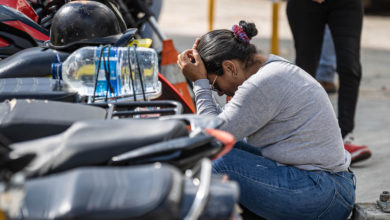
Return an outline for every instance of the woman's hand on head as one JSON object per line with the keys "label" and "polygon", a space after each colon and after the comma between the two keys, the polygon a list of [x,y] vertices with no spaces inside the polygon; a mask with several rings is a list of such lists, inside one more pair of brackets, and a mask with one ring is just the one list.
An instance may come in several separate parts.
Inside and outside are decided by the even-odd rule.
{"label": "woman's hand on head", "polygon": [[178,59],[177,63],[182,72],[184,76],[186,76],[189,80],[194,81],[201,79],[207,79],[207,72],[204,64],[196,48],[199,42],[199,37],[195,42],[192,49],[187,50],[178,55]]}

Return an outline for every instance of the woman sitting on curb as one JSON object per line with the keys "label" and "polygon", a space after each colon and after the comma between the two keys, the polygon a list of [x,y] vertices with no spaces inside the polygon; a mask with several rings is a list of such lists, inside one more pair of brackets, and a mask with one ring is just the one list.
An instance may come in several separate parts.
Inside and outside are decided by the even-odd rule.
{"label": "woman sitting on curb", "polygon": [[[232,30],[214,30],[197,39],[192,49],[186,50],[178,56],[178,64],[185,76],[194,82],[194,90],[198,115],[212,115],[222,118],[225,122],[221,129],[230,132],[238,140],[244,140],[237,143],[231,152],[213,163],[213,173],[225,174],[239,183],[241,193],[240,204],[260,216],[271,219],[346,219],[352,210],[355,199],[355,188],[354,175],[349,170],[351,155],[344,150],[342,138],[335,114],[326,92],[316,80],[303,70],[283,58],[273,55],[265,56],[257,53],[256,47],[249,40],[258,33],[254,24],[240,21],[239,25],[234,25]],[[212,97],[212,90],[217,91],[219,95],[225,94],[233,97],[222,110]]]}

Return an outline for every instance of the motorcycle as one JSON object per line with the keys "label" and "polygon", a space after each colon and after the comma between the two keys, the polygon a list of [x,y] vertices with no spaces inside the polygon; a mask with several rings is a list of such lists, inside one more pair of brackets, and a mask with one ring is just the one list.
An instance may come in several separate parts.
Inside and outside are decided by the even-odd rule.
{"label": "motorcycle", "polygon": [[233,182],[223,180],[219,177],[211,175],[211,162],[204,158],[200,163],[198,173],[190,174],[190,169],[185,176],[174,167],[164,164],[157,163],[153,164],[127,167],[95,167],[79,168],[48,176],[23,181],[20,174],[15,174],[13,179],[8,182],[1,182],[0,185],[5,185],[6,190],[0,191],[0,198],[8,197],[7,207],[3,202],[0,209],[6,212],[9,219],[161,219],[234,219],[236,215],[234,209],[238,196],[238,186]]}
{"label": "motorcycle", "polygon": [[[42,43],[50,39],[49,32],[53,18],[58,9],[65,4],[71,2],[71,0],[20,0],[16,1],[4,0],[0,0],[0,59],[5,58],[21,50],[42,45]],[[154,30],[160,38],[160,40],[164,40],[165,38],[156,21],[153,14],[148,7],[152,1],[146,1],[132,0],[128,1],[118,0],[93,0],[104,4],[113,11],[120,24],[123,33],[128,29],[133,28],[140,29],[147,21],[151,24]]]}
{"label": "motorcycle", "polygon": [[[159,117],[169,111],[161,103],[168,106],[175,112],[192,112],[177,90],[172,87],[163,76],[158,76],[163,85],[162,99],[178,99],[183,105],[161,101],[158,106],[152,105],[152,112],[149,105],[158,101],[131,102],[130,110],[127,102],[103,102],[86,105],[57,102],[54,108],[50,108],[51,101],[35,101],[25,100],[24,104],[34,103],[37,110],[31,110],[19,100],[7,102],[0,105],[2,121],[11,123],[3,123],[0,129],[1,168],[2,190],[0,194],[0,201],[10,197],[15,202],[1,203],[1,208],[12,219],[95,218],[100,217],[138,219],[149,219],[163,216],[169,219],[225,219],[234,217],[235,212],[234,208],[238,195],[238,189],[235,183],[211,176],[211,164],[207,158],[214,159],[229,151],[235,141],[229,135],[217,130],[207,128],[217,128],[220,122],[207,118],[201,120],[195,116],[181,115],[166,117]],[[58,57],[63,61],[68,55],[66,51],[57,51],[42,43],[43,47],[29,48],[3,60],[7,65],[0,63],[1,67],[12,67],[2,72],[0,83],[0,95],[3,100],[18,97],[88,103],[87,99],[67,89],[60,79],[38,78],[27,78],[33,76],[47,76],[48,64]],[[28,65],[48,62],[32,71]],[[158,119],[126,119],[130,117],[158,117]],[[120,187],[142,179],[133,187]],[[166,186],[168,181],[172,185],[159,191],[156,186]],[[134,196],[131,201],[122,199],[123,195]],[[64,192],[65,197],[60,198],[54,192]],[[37,205],[52,200],[51,206]],[[88,195],[81,193],[88,189],[95,193]],[[21,65],[17,62],[29,60],[30,64]],[[124,38],[119,38],[117,42],[129,42]],[[22,178],[28,178],[23,185]],[[153,192],[153,198],[146,192]],[[156,176],[160,172],[165,177]],[[122,189],[118,194],[114,189]],[[145,201],[140,206],[138,200]],[[24,123],[30,123],[27,128]],[[113,191],[117,196],[111,196]],[[107,199],[93,199],[103,197]],[[190,124],[191,131],[187,130]],[[219,208],[215,209],[217,203]]]}
{"label": "motorcycle", "polygon": [[[7,1],[8,5],[3,2],[0,2],[0,60],[8,57],[17,52],[27,48],[36,47],[40,45],[45,41],[49,40],[49,31],[43,28],[33,20],[23,13],[35,12],[29,6],[28,2],[22,1]],[[22,9],[21,10],[30,8],[32,10],[28,10],[22,13],[14,8]]]}
{"label": "motorcycle", "polygon": [[[0,59],[5,58],[21,50],[42,45],[41,44],[50,40],[49,32],[55,13],[64,5],[73,0],[19,0],[15,2],[7,0],[0,0],[0,11],[3,16],[0,16],[0,23],[2,23],[0,30]],[[90,0],[105,4],[109,8],[113,11],[121,27],[122,33],[128,29],[135,28],[140,31],[147,22],[151,27],[161,43],[167,39],[157,22],[153,13],[148,7],[152,4],[152,0]],[[161,56],[161,48],[155,48]],[[141,34],[137,32],[136,34],[138,38],[142,38]],[[8,32],[12,32],[11,36]]]}
{"label": "motorcycle", "polygon": [[[176,103],[157,102],[138,102],[140,109],[136,110],[128,110],[131,106],[135,107],[138,103],[95,104],[101,107],[76,104],[36,100],[13,100],[2,103],[0,107],[2,111],[0,129],[4,146],[8,146],[13,157],[20,155],[32,153],[45,156],[35,160],[37,165],[32,162],[32,167],[40,166],[38,169],[32,168],[31,177],[43,173],[66,169],[84,164],[89,165],[100,164],[132,164],[137,159],[144,161],[143,155],[153,155],[160,152],[170,161],[186,168],[192,165],[192,163],[205,155],[211,156],[218,152],[226,153],[232,146],[234,142],[232,136],[219,131],[210,130],[205,128],[216,129],[223,123],[220,119],[214,119],[191,115],[160,116],[163,112],[165,114],[175,109],[162,107],[166,105],[172,105]],[[159,104],[159,109],[143,110],[147,106],[151,106]],[[159,119],[153,121],[149,117],[145,117],[148,113]],[[140,117],[131,119],[134,114],[144,116],[145,121]],[[205,153],[198,155],[192,153],[201,150]],[[102,154],[96,153],[96,159],[92,156],[94,152],[106,152]],[[184,160],[172,161],[177,158],[184,157]],[[188,132],[187,123],[191,128],[191,132]],[[63,162],[60,162],[62,153],[64,155]],[[125,154],[128,149],[133,154]],[[214,141],[213,137],[217,137],[218,141]],[[176,112],[182,108],[177,107]],[[41,165],[47,164],[45,168]]]}
{"label": "motorcycle", "polygon": [[[70,53],[66,48],[60,48],[54,49],[49,46],[48,42],[44,43],[39,43],[26,33],[24,32],[16,35],[9,38],[11,43],[8,42],[10,47],[20,49],[18,53],[14,54],[6,59],[0,60],[0,78],[20,78],[18,79],[2,79],[0,84],[8,86],[0,88],[0,101],[12,98],[45,98],[53,100],[76,102],[85,101],[76,96],[77,94],[64,88],[63,86],[58,86],[54,80],[36,78],[32,79],[20,79],[23,77],[46,77],[50,75],[52,64],[56,59],[65,60]],[[194,111],[189,99],[184,98],[180,92],[165,77],[159,73],[159,80],[162,84],[162,94],[157,100],[177,100],[182,104],[185,113],[193,113]],[[114,36],[117,38],[102,39],[91,41],[74,42],[70,45],[73,50],[82,46],[97,46],[101,44],[108,43],[114,44],[114,46],[124,46],[131,41],[135,39],[137,30],[133,28],[128,30],[122,35]],[[34,21],[21,13],[4,13],[12,15],[9,19],[18,21],[19,22],[29,20],[29,24],[34,24]],[[22,47],[15,47],[14,42],[23,42],[15,38],[25,37],[24,41],[31,43],[26,44]],[[3,5],[4,11],[15,11],[15,10]],[[50,4],[46,4],[47,7],[52,4],[64,1],[51,1]],[[0,35],[1,33],[1,26],[6,22],[0,19]],[[34,25],[29,26],[30,29],[39,28]],[[9,27],[3,31],[8,34]],[[3,48],[0,47],[0,55]],[[39,88],[39,91],[33,88]],[[50,36],[46,35],[47,39]]]}
{"label": "motorcycle", "polygon": [[[1,176],[11,185],[5,193],[13,193],[17,195],[21,190],[26,194],[19,202],[19,208],[13,208],[11,219],[95,218],[99,216],[107,216],[111,219],[121,218],[132,219],[147,219],[162,215],[169,219],[226,219],[234,215],[234,208],[238,195],[238,189],[235,183],[223,181],[219,178],[211,177],[211,165],[207,157],[215,158],[225,153],[232,147],[234,140],[226,134],[222,134],[217,130],[208,130],[204,128],[216,128],[222,123],[220,120],[191,115],[179,115],[160,117],[156,119],[126,119],[125,112],[118,111],[112,106],[107,110],[100,108],[105,104],[99,103],[100,107],[49,101],[46,106],[41,101],[13,100],[14,103],[6,102],[1,106],[4,121],[8,122],[1,132],[5,139],[11,137],[8,127],[14,127],[15,133],[24,134],[28,132],[15,131],[18,123],[21,128],[33,121],[38,125],[40,116],[43,123],[60,124],[64,121],[47,121],[62,112],[53,113],[53,110],[60,109],[69,113],[68,118],[75,115],[74,122],[64,132],[47,137],[14,143],[3,147]],[[24,188],[13,182],[11,177],[22,170],[27,178]],[[93,120],[78,121],[78,111],[91,113]],[[191,126],[190,132],[183,121],[187,121]],[[106,120],[97,120],[93,117],[106,117]],[[24,113],[29,111],[29,115],[20,120]],[[61,209],[66,204],[70,206],[65,210]],[[87,166],[100,166],[93,168],[81,168]],[[154,165],[139,165],[160,162]],[[29,129],[39,130],[36,126]],[[198,161],[202,161],[201,170]],[[43,115],[48,116],[44,122]],[[217,203],[220,209],[214,208]],[[119,195],[108,197],[103,195]],[[35,107],[37,111],[31,111]],[[98,202],[95,198],[101,198]]]}

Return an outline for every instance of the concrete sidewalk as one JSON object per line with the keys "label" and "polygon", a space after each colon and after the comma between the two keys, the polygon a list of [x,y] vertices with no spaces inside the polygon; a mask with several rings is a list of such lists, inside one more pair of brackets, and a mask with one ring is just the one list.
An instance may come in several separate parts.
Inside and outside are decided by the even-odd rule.
{"label": "concrete sidewalk", "polygon": [[[390,190],[390,175],[389,171],[390,163],[390,36],[390,17],[365,16],[362,37],[362,56],[363,78],[361,83],[359,99],[356,116],[356,127],[354,134],[356,144],[368,144],[374,155],[368,160],[360,163],[354,164],[352,168],[357,177],[357,202],[375,202],[383,190]],[[176,47],[180,52],[191,47],[195,38],[207,32],[208,24],[207,12],[208,8],[208,0],[199,0],[195,1],[185,0],[164,0],[160,20],[161,28],[168,37],[173,39]],[[259,28],[260,34],[252,40],[263,53],[268,53],[271,33],[271,14],[272,2],[263,0],[215,0],[215,28],[230,28],[240,20],[245,20],[255,22]],[[279,26],[280,38],[280,55],[292,61],[295,55],[292,38],[285,13],[286,2],[282,2],[280,9],[280,22]],[[336,103],[337,95],[330,96],[332,103]]]}

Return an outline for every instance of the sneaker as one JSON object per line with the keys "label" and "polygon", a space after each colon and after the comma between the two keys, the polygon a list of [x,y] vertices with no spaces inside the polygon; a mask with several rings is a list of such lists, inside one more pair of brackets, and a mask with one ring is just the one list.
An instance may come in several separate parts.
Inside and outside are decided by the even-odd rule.
{"label": "sneaker", "polygon": [[332,94],[330,93],[335,93],[337,92],[337,88],[335,83],[332,82],[318,81],[325,90],[327,93]]}
{"label": "sneaker", "polygon": [[351,143],[352,137],[347,137],[351,140],[344,141],[344,147],[351,155],[351,164],[354,163],[370,158],[372,153],[368,147],[364,145],[355,145]]}

